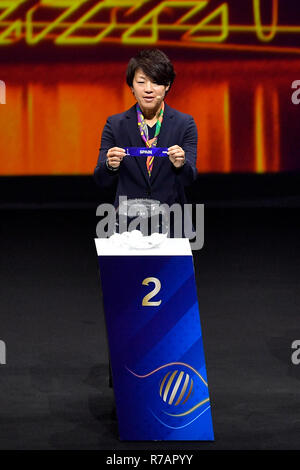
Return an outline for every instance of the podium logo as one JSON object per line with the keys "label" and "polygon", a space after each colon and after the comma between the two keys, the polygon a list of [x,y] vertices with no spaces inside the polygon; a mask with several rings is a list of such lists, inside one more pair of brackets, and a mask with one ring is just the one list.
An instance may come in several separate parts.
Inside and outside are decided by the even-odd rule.
{"label": "podium logo", "polygon": [[[165,375],[161,383],[159,393],[164,402],[168,403],[170,405],[174,404],[177,407],[180,403],[185,404],[188,400],[192,392],[193,388],[193,380],[188,374],[183,371],[178,372],[176,369],[171,375],[171,370]],[[176,394],[177,396],[176,402],[175,399]]]}
{"label": "podium logo", "polygon": [[[160,376],[160,371],[167,368],[171,369],[166,373],[164,372],[161,380],[158,384],[158,392],[161,399],[162,400],[158,406],[153,398],[151,408],[149,408],[153,416],[162,424],[168,428],[175,429],[179,429],[190,425],[210,409],[210,399],[208,395],[208,384],[201,374],[194,368],[188,364],[181,362],[172,362],[161,366],[154,370],[143,375],[138,374],[127,368],[128,372],[139,379],[144,381],[158,373]],[[155,396],[157,393],[157,388],[154,386]]]}
{"label": "podium logo", "polygon": [[5,365],[6,363],[6,345],[4,341],[2,340],[0,340],[0,365]]}
{"label": "podium logo", "polygon": [[0,80],[0,104],[6,104],[6,86],[4,81]]}

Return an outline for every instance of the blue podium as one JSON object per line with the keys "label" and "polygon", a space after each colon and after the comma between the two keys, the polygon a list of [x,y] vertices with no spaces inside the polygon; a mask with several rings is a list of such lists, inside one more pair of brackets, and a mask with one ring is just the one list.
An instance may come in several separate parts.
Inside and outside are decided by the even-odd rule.
{"label": "blue podium", "polygon": [[95,239],[100,269],[106,323],[120,438],[122,440],[202,440],[209,441],[214,439],[208,386],[192,255],[188,239],[171,239],[167,238],[159,247],[148,249],[135,249],[127,247],[117,247],[111,243],[109,239]]}

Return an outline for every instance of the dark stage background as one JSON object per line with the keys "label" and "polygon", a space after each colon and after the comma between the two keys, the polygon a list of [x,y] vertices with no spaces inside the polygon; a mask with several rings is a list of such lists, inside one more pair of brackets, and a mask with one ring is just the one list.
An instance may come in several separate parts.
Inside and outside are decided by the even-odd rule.
{"label": "dark stage background", "polygon": [[[292,82],[299,80],[300,26],[298,1],[252,0],[223,2],[212,0],[194,16],[178,2],[157,13],[161,1],[134,2],[125,9],[115,9],[114,2],[86,1],[71,12],[73,2],[66,2],[63,8],[53,2],[13,1],[10,12],[0,2],[0,79],[6,83],[6,105],[0,105],[0,204],[1,276],[0,339],[7,344],[7,363],[0,366],[0,449],[103,449],[107,450],[178,449],[300,449],[299,367],[291,363],[291,343],[300,337],[299,307],[300,301],[299,209],[300,205],[299,140],[299,105],[292,103]],[[188,192],[189,202],[205,203],[205,243],[203,249],[193,253],[215,433],[215,443],[123,443],[118,440],[113,394],[108,385],[107,345],[97,260],[94,243],[97,205],[112,198],[95,185],[92,174],[97,158],[102,128],[108,115],[124,110],[133,103],[123,79],[127,60],[139,49],[148,45],[162,47],[176,64],[177,80],[168,98],[169,104],[195,116],[199,132],[198,179]],[[78,19],[101,3],[107,6],[85,19],[85,27],[79,27]],[[153,18],[158,20],[159,28],[153,30]],[[152,11],[149,20],[140,21]]]}

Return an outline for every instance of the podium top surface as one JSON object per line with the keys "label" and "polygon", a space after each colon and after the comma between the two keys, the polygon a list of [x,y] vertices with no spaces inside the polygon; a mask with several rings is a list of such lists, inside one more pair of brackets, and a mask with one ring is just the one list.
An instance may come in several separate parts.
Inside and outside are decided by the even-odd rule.
{"label": "podium top surface", "polygon": [[192,254],[189,239],[185,238],[167,238],[158,246],[144,249],[140,248],[133,248],[127,245],[118,245],[114,243],[109,239],[101,238],[96,238],[95,241],[97,253],[98,256],[192,256]]}

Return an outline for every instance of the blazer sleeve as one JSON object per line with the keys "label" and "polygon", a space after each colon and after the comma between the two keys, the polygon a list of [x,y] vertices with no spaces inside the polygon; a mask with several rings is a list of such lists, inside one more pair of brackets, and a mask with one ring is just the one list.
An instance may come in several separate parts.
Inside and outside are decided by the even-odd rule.
{"label": "blazer sleeve", "polygon": [[198,174],[196,166],[197,154],[197,143],[198,139],[197,128],[194,120],[192,116],[189,116],[188,123],[184,134],[183,141],[181,146],[185,152],[185,162],[182,167],[178,168],[173,167],[175,172],[180,177],[181,183],[185,186],[191,185],[196,179]]}
{"label": "blazer sleeve", "polygon": [[106,156],[109,149],[116,146],[116,143],[112,128],[111,116],[109,117],[104,127],[101,138],[101,142],[99,152],[97,165],[94,171],[94,179],[98,185],[105,189],[109,189],[117,183],[119,170],[118,169],[114,170],[109,169],[106,164]]}

